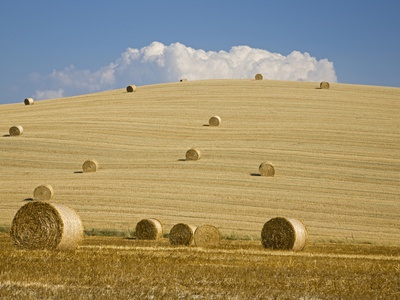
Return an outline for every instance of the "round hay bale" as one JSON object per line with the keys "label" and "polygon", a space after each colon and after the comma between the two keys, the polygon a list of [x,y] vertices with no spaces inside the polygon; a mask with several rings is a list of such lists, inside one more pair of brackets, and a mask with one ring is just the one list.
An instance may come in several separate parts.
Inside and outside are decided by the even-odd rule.
{"label": "round hay bale", "polygon": [[96,172],[98,170],[99,166],[97,161],[92,159],[93,160],[87,160],[83,163],[82,168],[83,172],[85,173],[90,172]]}
{"label": "round hay bale", "polygon": [[52,186],[48,185],[49,184],[46,184],[39,186],[34,189],[33,196],[34,199],[40,201],[47,201],[51,200],[54,194],[54,190],[53,190]]}
{"label": "round hay bale", "polygon": [[170,244],[173,245],[181,245],[188,246],[192,245],[192,244],[194,240],[194,233],[196,229],[196,227],[194,226],[182,223],[177,223],[179,224],[174,225],[170,231],[169,238]]}
{"label": "round hay bale", "polygon": [[219,126],[221,123],[221,118],[218,116],[214,116],[210,118],[209,121],[209,125],[212,126]]}
{"label": "round hay bale", "polygon": [[259,171],[261,176],[265,176],[272,177],[275,175],[275,169],[273,165],[271,163],[267,162],[262,162],[259,167]]}
{"label": "round hay bale", "polygon": [[263,75],[259,73],[255,75],[255,80],[263,80]]}
{"label": "round hay bale", "polygon": [[136,228],[136,235],[137,239],[142,240],[155,240],[161,238],[163,235],[163,227],[160,221],[156,219],[152,218],[150,219],[144,219],[137,223]]}
{"label": "round hay bale", "polygon": [[20,125],[15,125],[17,126],[12,126],[9,130],[9,135],[12,136],[18,136],[22,134],[23,132],[23,127]]}
{"label": "round hay bale", "polygon": [[27,105],[33,105],[34,103],[34,99],[32,98],[27,98],[24,100],[24,104]]}
{"label": "round hay bale", "polygon": [[197,227],[194,233],[194,242],[196,246],[201,247],[207,248],[214,247],[218,247],[220,243],[221,236],[219,230],[215,226],[211,225],[204,225]]}
{"label": "round hay bale", "polygon": [[201,157],[201,152],[199,150],[192,148],[190,149],[186,152],[186,160],[199,160]]}
{"label": "round hay bale", "polygon": [[305,247],[307,236],[307,232],[306,228],[302,222],[296,219],[279,217],[271,219],[267,222],[264,225],[261,232],[261,240],[262,244],[265,248],[281,250],[286,250],[301,251]]}
{"label": "round hay bale", "polygon": [[180,78],[180,82],[187,82],[187,79],[186,78],[182,78],[181,80]]}
{"label": "round hay bale", "polygon": [[329,89],[330,88],[330,84],[328,82],[324,81],[320,83],[320,89]]}
{"label": "round hay bale", "polygon": [[20,249],[37,250],[35,249],[62,250],[72,250],[76,249],[83,239],[83,229],[81,219],[74,210],[63,205],[59,204],[51,204],[47,202],[30,202],[19,209],[12,221],[10,234],[14,245]]}
{"label": "round hay bale", "polygon": [[128,91],[126,92],[136,92],[137,89],[135,85],[131,85],[127,86],[126,90]]}

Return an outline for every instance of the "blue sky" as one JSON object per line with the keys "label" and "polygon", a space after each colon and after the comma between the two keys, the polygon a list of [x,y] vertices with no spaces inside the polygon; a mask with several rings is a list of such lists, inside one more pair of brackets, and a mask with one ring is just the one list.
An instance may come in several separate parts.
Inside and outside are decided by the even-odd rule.
{"label": "blue sky", "polygon": [[[0,103],[22,102],[27,97],[48,98],[88,93],[93,91],[124,87],[128,84],[140,85],[179,80],[178,76],[185,76],[189,79],[200,79],[208,77],[246,77],[260,69],[269,78],[273,79],[318,81],[325,78],[343,83],[349,83],[400,87],[400,0],[338,0],[332,1],[296,0],[196,1],[171,0],[167,1],[87,0],[52,1],[48,0],[5,0],[0,2]],[[156,51],[152,59],[146,59],[147,55]]]}

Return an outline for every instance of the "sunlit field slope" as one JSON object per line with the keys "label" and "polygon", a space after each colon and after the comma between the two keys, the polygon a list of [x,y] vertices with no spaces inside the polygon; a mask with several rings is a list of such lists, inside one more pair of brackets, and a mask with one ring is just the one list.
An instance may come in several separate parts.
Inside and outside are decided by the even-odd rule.
{"label": "sunlit field slope", "polygon": [[[54,202],[66,205],[76,210],[83,222],[85,230],[104,229],[132,233],[138,221],[144,218],[158,218],[165,226],[166,233],[176,223],[184,222],[195,226],[210,224],[217,226],[223,235],[241,238],[259,238],[263,224],[271,218],[279,216],[300,219],[307,226],[310,242],[400,244],[400,89],[339,84],[332,84],[329,90],[318,89],[319,83],[247,80],[204,80],[144,86],[139,86],[133,94],[120,89],[67,98],[38,101],[33,105],[15,104],[0,105],[0,226],[8,227],[19,208],[32,198],[34,188],[42,184],[50,184],[54,189]],[[265,160],[275,165],[275,177],[259,176],[258,166]],[[96,159],[101,167],[97,173],[82,173],[82,163],[88,159]],[[185,161],[185,152],[192,147],[200,149],[202,157],[197,161]],[[23,125],[23,135],[15,137],[7,136],[12,125]],[[217,127],[207,126],[209,118],[218,114],[223,122]]]}

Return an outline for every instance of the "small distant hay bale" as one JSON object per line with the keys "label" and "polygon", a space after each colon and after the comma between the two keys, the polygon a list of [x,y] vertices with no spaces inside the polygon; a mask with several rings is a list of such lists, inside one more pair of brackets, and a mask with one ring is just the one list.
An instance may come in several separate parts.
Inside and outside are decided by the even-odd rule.
{"label": "small distant hay bale", "polygon": [[186,78],[182,78],[181,80],[180,78],[180,82],[187,82],[187,79]]}
{"label": "small distant hay bale", "polygon": [[261,176],[265,176],[272,177],[275,175],[275,169],[273,165],[271,163],[267,162],[262,162],[259,166],[259,171]]}
{"label": "small distant hay bale", "polygon": [[194,233],[196,229],[196,227],[194,226],[182,223],[177,223],[179,224],[174,225],[170,231],[169,238],[170,244],[173,245],[178,245],[189,246],[193,244],[194,238]]}
{"label": "small distant hay bale", "polygon": [[320,89],[329,89],[330,87],[330,86],[329,82],[324,81],[320,83]]}
{"label": "small distant hay bale", "polygon": [[259,73],[255,75],[255,80],[263,80],[263,75]]}
{"label": "small distant hay bale", "polygon": [[195,161],[200,159],[201,157],[201,152],[197,149],[192,148],[190,149],[186,152],[186,160],[193,160]]}
{"label": "small distant hay bale", "polygon": [[34,189],[33,196],[34,200],[43,201],[47,201],[51,200],[54,195],[54,191],[52,186],[48,184],[44,184],[44,185],[39,186]]}
{"label": "small distant hay bale", "polygon": [[196,246],[205,248],[218,247],[220,243],[221,236],[219,230],[215,226],[211,225],[204,225],[197,227],[194,233],[194,242]]}
{"label": "small distant hay bale", "polygon": [[278,217],[271,219],[265,223],[262,229],[261,234],[261,240],[264,247],[269,249],[284,250],[300,251],[304,249],[306,242],[307,236],[307,232],[306,228],[302,222],[296,219],[288,218]]}
{"label": "small distant hay bale", "polygon": [[76,249],[83,239],[83,226],[80,218],[74,210],[66,206],[59,204],[51,204],[47,202],[30,202],[19,209],[12,221],[10,233],[13,244],[19,249],[36,250],[72,250]]}
{"label": "small distant hay bale", "polygon": [[15,125],[17,126],[12,126],[9,130],[9,135],[12,136],[17,136],[22,135],[23,131],[23,127],[20,125]]}
{"label": "small distant hay bale", "polygon": [[221,118],[218,116],[214,116],[210,118],[209,121],[209,125],[212,126],[219,126],[221,123]]}
{"label": "small distant hay bale", "polygon": [[34,103],[34,99],[32,98],[27,98],[24,100],[24,104],[27,105],[33,105]]}
{"label": "small distant hay bale", "polygon": [[96,172],[98,170],[99,166],[98,162],[96,160],[92,159],[91,160],[87,160],[83,163],[82,168],[83,172],[85,173],[92,172]]}
{"label": "small distant hay bale", "polygon": [[155,240],[161,238],[163,235],[163,228],[162,224],[159,220],[152,218],[150,219],[144,219],[137,223],[136,228],[136,235],[137,239],[142,240]]}
{"label": "small distant hay bale", "polygon": [[136,92],[137,88],[135,85],[129,85],[128,87],[127,85],[126,91],[129,92]]}

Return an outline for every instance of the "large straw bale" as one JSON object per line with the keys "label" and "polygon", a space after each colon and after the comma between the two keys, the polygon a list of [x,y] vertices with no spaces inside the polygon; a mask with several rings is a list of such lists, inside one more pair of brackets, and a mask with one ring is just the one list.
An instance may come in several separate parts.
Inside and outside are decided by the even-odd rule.
{"label": "large straw bale", "polygon": [[330,86],[329,82],[324,81],[320,83],[320,89],[329,89],[330,87]]}
{"label": "large straw bale", "polygon": [[136,235],[137,239],[142,240],[155,240],[161,238],[163,235],[163,228],[162,223],[158,220],[154,218],[149,218],[151,219],[144,219],[138,222],[136,226]]}
{"label": "large straw bale", "polygon": [[91,172],[96,172],[98,170],[99,166],[98,162],[96,160],[92,159],[85,161],[82,166],[82,169],[84,173]]}
{"label": "large straw bale", "polygon": [[128,91],[126,92],[136,92],[137,88],[135,85],[131,85],[127,86],[126,90]]}
{"label": "large straw bale", "polygon": [[182,78],[181,80],[180,78],[180,82],[187,82],[187,79],[186,78]]}
{"label": "large straw bale", "polygon": [[35,249],[60,250],[72,250],[76,249],[83,239],[83,229],[81,219],[74,210],[64,205],[37,201],[33,201],[21,207],[13,218],[10,232],[11,238],[15,246],[20,249],[37,250]]}
{"label": "large straw bale", "polygon": [[169,238],[170,244],[173,245],[180,245],[189,246],[193,244],[194,238],[194,233],[196,229],[196,227],[194,226],[182,223],[177,223],[179,224],[174,225],[170,231]]}
{"label": "large straw bale", "polygon": [[197,149],[192,148],[190,149],[186,152],[186,160],[199,160],[201,157],[201,152]]}
{"label": "large straw bale", "polygon": [[307,236],[307,231],[305,225],[300,221],[296,219],[290,218],[278,217],[271,219],[267,222],[264,225],[261,232],[261,238],[262,244],[265,248],[281,250],[286,250],[301,251],[305,247]]}
{"label": "large straw bale", "polygon": [[271,163],[267,162],[262,162],[259,166],[259,171],[261,176],[265,176],[272,177],[275,175],[275,169],[273,165]]}
{"label": "large straw bale", "polygon": [[207,248],[214,247],[218,247],[220,243],[221,236],[219,231],[217,227],[211,225],[205,224],[207,225],[202,225],[196,228],[195,232],[194,233],[194,242],[196,246],[201,247]]}
{"label": "large straw bale", "polygon": [[34,103],[34,99],[32,98],[28,98],[24,99],[24,104],[27,105],[33,105]]}
{"label": "large straw bale", "polygon": [[39,186],[34,189],[33,196],[34,199],[40,201],[47,201],[51,200],[54,195],[54,190],[52,186],[48,184],[44,184],[44,185]]}
{"label": "large straw bale", "polygon": [[210,118],[209,121],[209,125],[212,126],[219,126],[221,123],[221,118],[218,116],[214,116]]}
{"label": "large straw bale", "polygon": [[18,136],[22,134],[23,132],[23,127],[20,125],[14,125],[16,126],[12,126],[9,130],[9,135],[12,136]]}
{"label": "large straw bale", "polygon": [[263,80],[263,75],[259,73],[255,75],[255,80]]}

